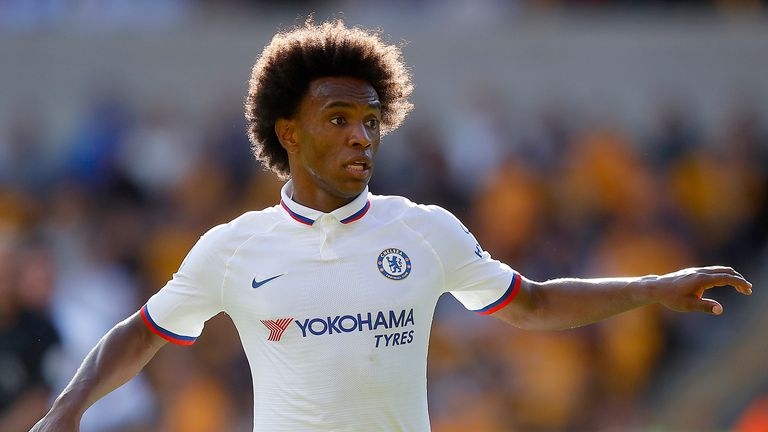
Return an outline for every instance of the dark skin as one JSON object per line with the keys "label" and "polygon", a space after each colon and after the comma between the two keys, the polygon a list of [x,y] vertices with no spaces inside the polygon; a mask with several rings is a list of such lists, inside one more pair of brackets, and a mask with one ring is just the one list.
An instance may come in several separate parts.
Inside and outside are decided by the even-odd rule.
{"label": "dark skin", "polygon": [[639,277],[588,279],[559,279],[542,282],[533,281],[523,278],[517,296],[505,307],[492,315],[520,328],[535,330],[556,330],[576,327],[592,323],[631,309],[650,304],[660,304],[676,312],[701,312],[716,315],[723,314],[723,306],[715,300],[704,297],[706,290],[720,286],[732,286],[741,294],[752,295],[752,284],[732,268],[721,266],[690,268],[659,276],[655,275]]}
{"label": "dark skin", "polygon": [[330,212],[350,202],[364,190],[372,175],[374,158],[379,148],[381,137],[379,127],[381,116],[380,102],[374,89],[366,82],[358,79],[342,77],[319,78],[311,82],[307,95],[303,98],[296,117],[288,119],[280,119],[276,122],[275,131],[282,146],[287,150],[294,191],[293,199],[302,205],[325,212]]}
{"label": "dark skin", "polygon": [[[293,199],[305,206],[325,212],[330,212],[350,202],[365,189],[372,175],[374,158],[380,143],[379,123],[381,113],[375,89],[366,82],[349,77],[331,77],[314,80],[295,117],[277,120],[274,130],[288,154],[294,189]],[[660,276],[652,275],[641,277],[594,279],[561,279],[539,282],[523,278],[518,293],[511,303],[492,315],[521,328],[539,330],[561,329],[585,325],[631,309],[650,304],[661,304],[672,310],[683,312],[701,312],[718,315],[724,311],[721,304],[702,296],[711,287],[730,285],[746,296],[752,293],[752,285],[732,268],[716,266],[686,269]],[[32,432],[52,431],[70,432],[77,431],[83,414],[93,403],[137,374],[155,354],[167,342],[150,331],[136,313],[112,329],[89,354],[68,386],[56,400],[48,414],[33,427]]]}
{"label": "dark skin", "polygon": [[[305,206],[326,212],[332,211],[352,201],[365,187],[370,179],[370,174],[349,173],[346,167],[349,160],[362,157],[371,158],[371,165],[380,143],[379,129],[370,127],[381,115],[375,89],[363,80],[345,77],[329,77],[313,80],[295,118],[278,120],[275,129],[281,143],[288,153],[295,200]],[[661,276],[647,276],[640,278],[566,279],[538,282],[523,278],[515,301],[492,315],[521,328],[536,329],[562,329],[588,324],[627,310],[653,303],[659,303],[673,310],[684,312],[696,311],[719,315],[723,309],[719,303],[703,297],[704,291],[716,286],[731,285],[743,294],[751,294],[751,284],[732,268],[717,266],[713,267],[687,269]]]}
{"label": "dark skin", "polygon": [[78,431],[81,418],[84,413],[91,405],[110,392],[124,384],[141,371],[148,362],[167,341],[151,332],[137,312],[110,330],[86,357],[72,380],[54,402],[48,413],[32,428],[31,432],[45,431],[68,432]]}

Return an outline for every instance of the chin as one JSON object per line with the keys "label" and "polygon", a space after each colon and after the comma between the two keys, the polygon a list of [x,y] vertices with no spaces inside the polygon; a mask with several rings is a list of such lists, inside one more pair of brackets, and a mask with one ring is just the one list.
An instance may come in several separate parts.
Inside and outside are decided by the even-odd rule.
{"label": "chin", "polygon": [[356,180],[349,180],[337,185],[336,190],[340,197],[349,198],[353,198],[363,192],[368,184],[370,179],[360,180],[354,179]]}
{"label": "chin", "polygon": [[357,196],[364,191],[366,186],[367,186],[367,181],[366,183],[362,183],[358,186],[354,187],[348,187],[343,189],[339,191],[343,197],[348,198],[353,198]]}

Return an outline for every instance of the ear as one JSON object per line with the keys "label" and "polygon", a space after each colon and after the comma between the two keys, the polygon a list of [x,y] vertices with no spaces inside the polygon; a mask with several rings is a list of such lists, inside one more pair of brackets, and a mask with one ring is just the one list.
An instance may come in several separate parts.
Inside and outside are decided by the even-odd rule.
{"label": "ear", "polygon": [[275,132],[282,147],[290,154],[298,153],[298,143],[296,133],[295,121],[291,119],[279,118],[275,123]]}

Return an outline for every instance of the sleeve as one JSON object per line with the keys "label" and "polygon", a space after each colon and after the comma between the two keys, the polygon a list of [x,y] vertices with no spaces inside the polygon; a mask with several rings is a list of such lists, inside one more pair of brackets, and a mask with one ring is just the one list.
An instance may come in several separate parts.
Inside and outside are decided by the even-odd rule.
{"label": "sleeve", "polygon": [[226,264],[225,253],[222,246],[222,239],[224,232],[224,225],[211,230],[200,238],[190,251],[171,280],[142,307],[140,313],[143,320],[153,333],[171,342],[182,345],[192,345],[201,333],[206,321],[223,310],[221,293]]}
{"label": "sleeve", "polygon": [[468,309],[479,314],[488,315],[500,310],[514,298],[520,285],[521,276],[507,265],[493,259],[488,252],[483,250],[471,232],[451,213],[437,206],[426,206],[433,216],[430,221],[429,240],[443,264],[445,276],[444,291],[449,292]]}

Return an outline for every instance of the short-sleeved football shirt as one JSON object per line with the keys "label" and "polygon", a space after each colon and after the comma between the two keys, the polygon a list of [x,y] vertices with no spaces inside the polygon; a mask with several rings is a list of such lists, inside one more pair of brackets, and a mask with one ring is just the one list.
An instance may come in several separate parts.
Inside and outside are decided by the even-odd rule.
{"label": "short-sleeved football shirt", "polygon": [[206,233],[191,250],[176,274],[140,311],[145,322],[157,334],[178,344],[192,344],[202,332],[205,321],[222,311],[229,315],[235,324],[251,368],[254,393],[254,431],[428,431],[426,372],[429,334],[436,302],[443,293],[450,292],[468,309],[487,315],[503,307],[515,296],[521,276],[483,251],[467,228],[449,212],[437,206],[417,205],[402,197],[372,195],[367,189],[352,202],[327,214],[293,202],[291,182],[283,186],[281,204],[261,211],[249,212]]}

